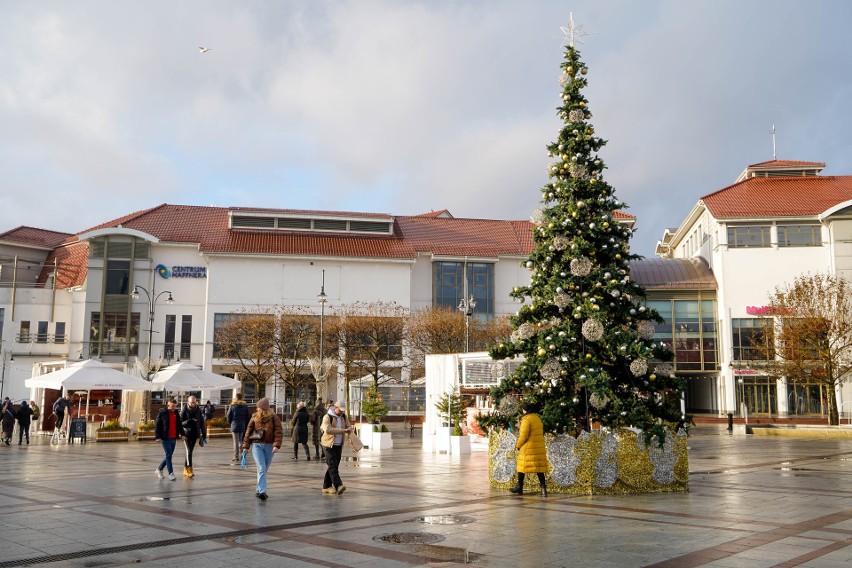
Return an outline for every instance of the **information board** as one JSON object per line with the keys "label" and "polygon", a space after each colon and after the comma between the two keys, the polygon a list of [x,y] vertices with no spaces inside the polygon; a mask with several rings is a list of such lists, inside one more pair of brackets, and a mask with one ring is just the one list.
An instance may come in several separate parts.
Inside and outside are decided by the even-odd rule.
{"label": "information board", "polygon": [[80,439],[84,444],[86,441],[87,422],[85,418],[72,418],[70,424],[69,439],[69,443],[71,443],[76,439]]}

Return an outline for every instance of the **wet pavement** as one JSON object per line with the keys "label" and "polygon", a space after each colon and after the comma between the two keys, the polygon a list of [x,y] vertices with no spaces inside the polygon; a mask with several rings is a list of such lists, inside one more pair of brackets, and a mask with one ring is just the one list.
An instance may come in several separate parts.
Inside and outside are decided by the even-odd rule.
{"label": "wet pavement", "polygon": [[423,453],[418,439],[395,431],[393,450],[346,452],[340,472],[347,489],[343,495],[322,495],[323,462],[292,460],[286,448],[274,459],[270,473],[268,502],[255,499],[253,463],[247,472],[230,463],[230,439],[215,439],[195,452],[195,479],[158,480],[153,472],[163,453],[155,442],[97,443],[51,446],[44,437],[28,446],[0,446],[0,566],[198,566],[389,567],[418,565],[443,566],[467,563],[473,566],[600,567],[848,567],[852,558],[852,440],[728,436],[722,425],[698,425],[690,437],[690,492],[621,496],[513,495],[488,488],[486,451],[460,457]]}

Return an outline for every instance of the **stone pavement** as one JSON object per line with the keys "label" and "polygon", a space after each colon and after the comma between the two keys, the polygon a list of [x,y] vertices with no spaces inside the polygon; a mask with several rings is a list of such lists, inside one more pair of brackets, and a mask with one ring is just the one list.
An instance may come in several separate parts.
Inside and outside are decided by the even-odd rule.
{"label": "stone pavement", "polygon": [[[154,442],[104,443],[51,447],[45,437],[29,446],[0,446],[0,566],[188,566],[399,567],[415,565],[445,566],[468,561],[472,566],[601,567],[849,567],[852,553],[852,440],[729,437],[723,426],[702,424],[693,429],[690,441],[691,491],[684,493],[584,497],[527,495],[520,497],[489,489],[487,478],[487,455],[483,450],[461,457],[422,453],[418,439],[399,433],[393,450],[370,452],[345,460],[340,471],[348,490],[341,496],[321,495],[322,462],[292,461],[286,449],[272,463],[268,502],[254,498],[255,468],[244,471],[230,464],[229,439],[216,439],[195,453],[196,479],[158,480],[153,472],[163,453]],[[376,539],[389,534],[398,543]]]}

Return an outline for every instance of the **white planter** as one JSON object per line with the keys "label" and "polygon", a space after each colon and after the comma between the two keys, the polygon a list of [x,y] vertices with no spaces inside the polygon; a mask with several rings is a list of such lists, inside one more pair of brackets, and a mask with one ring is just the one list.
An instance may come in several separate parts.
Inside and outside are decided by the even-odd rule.
{"label": "white planter", "polygon": [[391,432],[373,432],[373,425],[367,424],[362,424],[359,428],[358,432],[359,438],[366,447],[372,450],[378,450],[389,449],[393,447],[392,435]]}
{"label": "white planter", "polygon": [[471,439],[467,436],[450,436],[450,453],[456,455],[466,455],[471,453]]}
{"label": "white planter", "polygon": [[470,438],[466,436],[452,436],[450,427],[437,427],[434,439],[434,450],[438,453],[446,453],[458,455],[470,454],[471,450],[470,442]]}

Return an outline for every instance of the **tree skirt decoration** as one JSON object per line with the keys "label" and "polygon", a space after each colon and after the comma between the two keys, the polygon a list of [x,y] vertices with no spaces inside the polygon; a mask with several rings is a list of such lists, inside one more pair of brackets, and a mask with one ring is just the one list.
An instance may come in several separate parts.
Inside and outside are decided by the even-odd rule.
{"label": "tree skirt decoration", "polygon": [[[688,458],[686,433],[682,430],[675,433],[668,432],[662,447],[655,440],[646,445],[643,433],[630,429],[623,429],[616,432],[599,430],[591,433],[582,432],[578,438],[565,434],[545,434],[548,466],[546,481],[549,492],[577,495],[619,494],[688,491]],[[494,429],[489,437],[489,480],[492,488],[506,490],[517,484],[515,444],[518,438],[513,431]],[[537,492],[539,488],[537,476],[527,475],[525,481],[525,491]]]}

